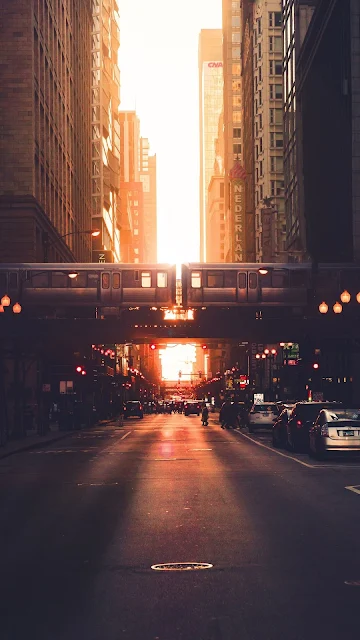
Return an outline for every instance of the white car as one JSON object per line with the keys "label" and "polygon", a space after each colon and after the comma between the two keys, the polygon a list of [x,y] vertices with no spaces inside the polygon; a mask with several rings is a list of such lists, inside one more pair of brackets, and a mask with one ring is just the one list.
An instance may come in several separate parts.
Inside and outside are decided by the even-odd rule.
{"label": "white car", "polygon": [[276,404],[272,402],[263,402],[254,404],[251,409],[248,416],[248,427],[249,433],[253,433],[257,428],[262,428],[271,429],[275,420],[279,414],[278,408]]}

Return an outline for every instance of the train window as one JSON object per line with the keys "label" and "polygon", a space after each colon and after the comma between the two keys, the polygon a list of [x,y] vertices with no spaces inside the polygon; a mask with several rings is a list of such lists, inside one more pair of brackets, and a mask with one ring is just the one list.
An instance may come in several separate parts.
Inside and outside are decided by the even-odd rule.
{"label": "train window", "polygon": [[198,271],[192,271],[191,274],[191,287],[194,288],[201,288],[201,273]]}
{"label": "train window", "polygon": [[77,276],[78,277],[70,279],[70,283],[71,288],[86,288],[87,286],[87,272],[81,271],[80,271]]}
{"label": "train window", "polygon": [[10,272],[9,277],[9,289],[16,289],[18,285],[18,274],[15,272]]}
{"label": "train window", "polygon": [[115,272],[114,274],[113,272],[113,289],[119,289],[120,287],[120,274],[119,272]]}
{"label": "train window", "polygon": [[99,279],[99,273],[95,272],[88,272],[88,277],[89,287],[97,287],[97,286]]}
{"label": "train window", "polygon": [[248,275],[244,272],[240,272],[238,275],[238,288],[241,289],[246,289],[246,275]]}
{"label": "train window", "polygon": [[28,275],[31,286],[35,288],[45,288],[49,286],[49,272],[42,273],[40,272],[33,271],[28,273]]}
{"label": "train window", "polygon": [[135,270],[134,275],[134,280],[137,281],[139,280],[139,271],[137,270]]}
{"label": "train window", "polygon": [[288,276],[288,272],[284,270],[274,270],[272,273],[272,286],[275,288],[284,288],[289,286],[288,280],[289,280]]}
{"label": "train window", "polygon": [[302,270],[294,270],[290,272],[291,274],[291,285],[295,288],[305,288],[308,286],[309,278],[309,271],[304,269],[300,269]]}
{"label": "train window", "polygon": [[259,281],[261,285],[262,288],[271,288],[272,284],[272,276],[270,271],[268,271],[268,273],[259,275]]}
{"label": "train window", "polygon": [[144,288],[151,288],[151,272],[147,271],[142,271],[141,274],[141,287]]}
{"label": "train window", "polygon": [[167,273],[165,272],[158,272],[157,275],[157,287],[160,288],[165,288],[168,286],[167,283]]}
{"label": "train window", "polygon": [[226,270],[224,273],[224,279],[225,283],[224,286],[228,288],[231,287],[236,287],[236,271],[234,270]]}
{"label": "train window", "polygon": [[224,285],[224,276],[222,271],[215,271],[213,272],[208,272],[207,277],[207,286],[210,288],[222,288]]}
{"label": "train window", "polygon": [[106,272],[101,274],[101,283],[102,289],[109,289],[110,287],[110,274]]}
{"label": "train window", "polygon": [[52,288],[67,288],[69,279],[67,275],[63,273],[56,272],[52,272],[51,277],[51,284]]}
{"label": "train window", "polygon": [[7,282],[6,273],[0,273],[0,293],[2,296],[2,292],[7,290]]}
{"label": "train window", "polygon": [[258,285],[258,277],[257,273],[251,272],[253,273],[249,273],[249,289],[257,289]]}

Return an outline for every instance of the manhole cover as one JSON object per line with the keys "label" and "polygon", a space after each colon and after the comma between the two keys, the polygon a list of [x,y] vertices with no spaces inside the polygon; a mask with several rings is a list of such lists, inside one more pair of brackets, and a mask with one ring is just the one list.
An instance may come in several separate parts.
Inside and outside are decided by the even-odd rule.
{"label": "manhole cover", "polygon": [[344,582],[346,583],[345,584],[349,586],[355,586],[360,587],[360,580],[348,580]]}
{"label": "manhole cover", "polygon": [[173,563],[155,564],[151,566],[151,569],[159,571],[181,571],[200,570],[209,569],[213,567],[213,565],[209,563],[202,563],[188,562],[186,563]]}

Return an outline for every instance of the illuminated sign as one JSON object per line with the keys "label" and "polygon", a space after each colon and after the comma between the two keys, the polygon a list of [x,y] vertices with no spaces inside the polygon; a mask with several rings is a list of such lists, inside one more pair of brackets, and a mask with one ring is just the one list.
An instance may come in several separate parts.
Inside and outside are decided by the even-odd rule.
{"label": "illuminated sign", "polygon": [[244,180],[233,180],[231,186],[231,202],[233,214],[234,226],[233,239],[234,237],[234,262],[242,262],[244,259],[245,232],[244,209]]}
{"label": "illuminated sign", "polygon": [[221,62],[209,62],[208,65],[209,68],[218,68],[223,67],[223,63]]}
{"label": "illuminated sign", "polygon": [[194,310],[192,309],[166,309],[164,312],[164,320],[194,320]]}

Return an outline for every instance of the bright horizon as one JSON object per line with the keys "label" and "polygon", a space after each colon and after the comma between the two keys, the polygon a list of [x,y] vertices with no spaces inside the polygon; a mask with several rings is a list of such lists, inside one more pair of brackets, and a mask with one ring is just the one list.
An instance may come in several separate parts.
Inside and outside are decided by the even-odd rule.
{"label": "bright horizon", "polygon": [[221,0],[184,0],[181,4],[175,5],[167,0],[119,0],[120,16],[120,49],[119,60],[121,84],[121,110],[135,110],[140,120],[141,135],[149,139],[151,154],[157,153],[157,164],[158,261],[174,263],[199,260],[199,173],[198,38],[201,29],[221,28]]}

